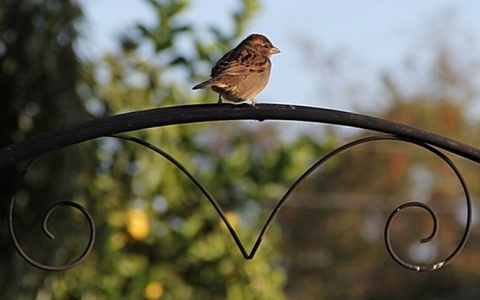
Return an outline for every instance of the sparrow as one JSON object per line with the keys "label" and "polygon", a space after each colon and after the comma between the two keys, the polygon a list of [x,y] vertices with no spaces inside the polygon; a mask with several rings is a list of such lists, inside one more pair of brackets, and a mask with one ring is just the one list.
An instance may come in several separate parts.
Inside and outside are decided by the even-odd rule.
{"label": "sparrow", "polygon": [[271,68],[271,63],[270,56],[281,51],[273,45],[268,38],[260,34],[251,34],[246,38],[237,46],[228,52],[215,64],[211,70],[210,79],[194,86],[193,90],[206,88],[210,87],[213,91],[219,94],[218,104],[222,104],[222,97],[226,100],[233,102],[251,101],[253,106],[258,102],[253,98],[262,91],[266,86],[269,80]]}

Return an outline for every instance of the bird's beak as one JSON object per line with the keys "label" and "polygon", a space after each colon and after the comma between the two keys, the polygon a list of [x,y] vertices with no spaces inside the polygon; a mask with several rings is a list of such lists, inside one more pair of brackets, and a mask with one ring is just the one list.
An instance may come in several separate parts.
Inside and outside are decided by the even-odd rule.
{"label": "bird's beak", "polygon": [[270,53],[271,55],[276,54],[281,52],[278,48],[274,47],[273,46],[270,50]]}

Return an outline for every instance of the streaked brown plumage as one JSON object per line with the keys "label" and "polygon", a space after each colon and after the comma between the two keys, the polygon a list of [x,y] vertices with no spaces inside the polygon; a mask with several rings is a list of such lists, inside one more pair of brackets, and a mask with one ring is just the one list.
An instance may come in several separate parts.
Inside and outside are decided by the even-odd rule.
{"label": "streaked brown plumage", "polygon": [[269,40],[268,38],[260,34],[252,34],[245,39],[236,47],[225,54],[215,65],[211,71],[210,79],[193,87],[193,89],[202,89],[210,87],[215,92],[219,94],[219,98],[218,103],[222,103],[222,97],[226,100],[236,102],[251,101],[253,106],[257,103],[254,97],[264,89],[268,82],[271,68],[271,63],[270,59],[271,55],[281,52]]}

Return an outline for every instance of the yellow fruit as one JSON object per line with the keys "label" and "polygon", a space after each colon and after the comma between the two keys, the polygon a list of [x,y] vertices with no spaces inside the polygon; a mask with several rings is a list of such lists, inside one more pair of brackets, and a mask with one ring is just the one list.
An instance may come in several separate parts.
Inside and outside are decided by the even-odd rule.
{"label": "yellow fruit", "polygon": [[145,211],[138,209],[131,209],[127,211],[126,216],[127,221],[126,230],[130,237],[135,240],[139,241],[144,239],[148,236],[149,232],[149,221],[148,216]]}
{"label": "yellow fruit", "polygon": [[149,300],[154,300],[158,299],[163,295],[164,291],[163,285],[159,282],[153,281],[155,282],[150,282],[146,287],[144,291],[144,297]]}

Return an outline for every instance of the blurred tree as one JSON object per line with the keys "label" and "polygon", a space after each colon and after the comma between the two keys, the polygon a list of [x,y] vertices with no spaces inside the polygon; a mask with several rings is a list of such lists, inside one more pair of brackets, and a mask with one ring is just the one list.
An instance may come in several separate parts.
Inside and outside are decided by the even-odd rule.
{"label": "blurred tree", "polygon": [[[428,233],[431,221],[420,214],[404,214],[392,230],[400,253],[406,259],[433,261],[448,254],[458,238],[462,223],[457,212],[463,209],[459,187],[449,170],[436,159],[412,146],[384,142],[365,145],[344,154],[328,164],[299,189],[282,215],[282,228],[272,227],[254,261],[245,261],[209,203],[190,181],[168,162],[152,152],[135,144],[112,138],[106,138],[46,155],[32,168],[19,192],[15,218],[21,245],[40,262],[57,265],[75,257],[85,244],[85,220],[75,211],[54,214],[49,224],[58,239],[47,248],[40,233],[39,216],[56,200],[74,200],[87,206],[96,221],[97,237],[94,249],[85,262],[69,271],[54,273],[36,270],[19,258],[13,250],[5,227],[0,228],[1,297],[21,299],[38,298],[69,299],[85,298],[206,299],[281,299],[286,278],[284,267],[289,269],[288,292],[291,298],[376,298],[435,297],[449,294],[459,296],[458,291],[476,293],[478,250],[469,248],[447,269],[429,274],[417,274],[402,269],[386,256],[381,233],[386,216],[401,202],[424,199],[439,209],[442,226],[439,241],[420,249],[416,241]],[[231,29],[210,28],[202,31],[184,16],[190,1],[149,0],[152,10],[157,13],[157,24],[138,24],[120,38],[121,49],[92,63],[79,62],[74,52],[80,9],[75,2],[42,1],[5,1],[0,4],[0,90],[2,94],[0,135],[3,146],[40,132],[84,119],[146,108],[216,100],[210,92],[190,94],[191,82],[204,78],[213,63],[245,34],[246,24],[259,8],[258,0],[242,0],[231,14]],[[311,136],[303,136],[291,143],[284,142],[275,123],[220,122],[145,130],[131,134],[156,145],[174,156],[195,173],[221,204],[249,251],[268,212],[273,203],[310,163],[338,143],[336,133],[330,130],[321,144]],[[478,95],[465,73],[451,64],[453,52],[440,49],[428,86],[433,90],[404,94],[400,84],[390,75],[383,77],[386,93],[393,104],[384,116],[469,142],[479,125],[466,117],[463,104]],[[2,171],[0,188],[2,219],[6,218],[10,189],[20,170],[19,166]],[[358,86],[347,84],[348,94],[358,92]],[[285,261],[279,249],[285,250],[289,258]],[[468,166],[467,172],[479,172]]]}
{"label": "blurred tree", "polygon": [[[4,146],[42,132],[74,122],[85,120],[87,115],[76,87],[82,80],[82,67],[75,54],[73,44],[77,37],[76,23],[81,17],[81,12],[75,1],[0,1],[0,146]],[[40,232],[39,218],[50,205],[51,201],[72,198],[75,184],[75,175],[85,168],[80,163],[84,152],[76,148],[69,152],[60,152],[55,156],[46,157],[37,163],[19,191],[16,219],[17,232],[20,237],[28,237],[21,240],[26,249],[42,262],[54,264],[57,255],[61,256],[60,249],[34,252],[45,238]],[[21,166],[4,169],[0,174],[0,205],[1,211],[0,248],[0,293],[4,299],[21,299],[35,294],[42,285],[45,279],[44,273],[36,270],[21,260],[15,251],[7,232],[7,211],[10,193]],[[54,233],[60,235],[71,227],[59,226]],[[68,219],[61,224],[71,223]]]}
{"label": "blurred tree", "polygon": [[[72,200],[85,205],[94,217],[98,234],[94,249],[85,262],[69,271],[52,273],[37,270],[22,261],[11,248],[6,229],[2,228],[2,246],[9,251],[2,252],[2,295],[12,298],[46,297],[56,299],[98,298],[195,299],[283,299],[284,275],[277,246],[278,232],[272,227],[254,261],[245,261],[209,203],[190,181],[167,161],[150,151],[137,145],[112,138],[106,138],[88,144],[83,148],[74,147],[46,155],[25,178],[26,183],[18,193],[15,221],[21,225],[17,231],[27,252],[40,262],[59,265],[75,256],[85,246],[85,221],[80,214],[73,212],[68,217],[58,212],[50,220],[50,227],[61,240],[46,249],[39,231],[38,216],[52,203],[59,200]],[[27,136],[22,127],[24,115],[35,125],[28,135],[84,119],[87,115],[100,116],[155,106],[173,105],[198,101],[215,101],[215,96],[207,92],[199,94],[194,99],[189,93],[192,82],[208,73],[208,67],[245,34],[246,24],[259,8],[257,0],[242,0],[231,14],[233,22],[231,31],[208,28],[207,32],[199,32],[184,15],[190,1],[149,0],[151,7],[157,14],[157,23],[153,25],[139,24],[120,38],[121,51],[106,54],[102,61],[80,64],[73,51],[80,8],[73,2],[66,4],[53,1],[18,3],[14,1],[2,3],[5,8],[1,21],[4,51],[1,55],[6,96],[1,105],[7,105],[9,127],[2,127],[3,146]],[[278,199],[302,168],[307,168],[311,152],[324,150],[314,143],[288,144],[281,141],[275,124],[247,124],[238,122],[179,126],[141,131],[133,134],[158,146],[170,153],[195,173],[222,205],[249,250],[268,212],[261,209]],[[8,183],[1,188],[10,188],[19,170],[13,168],[11,173],[2,173]],[[68,47],[71,61],[65,61],[56,51]],[[9,190],[2,190],[2,204],[6,212]],[[36,56],[32,63],[16,56],[23,53]],[[23,26],[31,26],[30,31],[8,37]],[[212,42],[204,42],[206,34],[210,35]],[[29,107],[29,100],[39,103]]]}
{"label": "blurred tree", "polygon": [[[246,297],[278,299],[282,297],[283,271],[274,265],[278,255],[271,244],[266,244],[257,260],[246,262],[236,249],[211,206],[196,188],[183,174],[157,155],[136,145],[110,140],[103,141],[97,154],[102,162],[91,190],[92,199],[105,199],[94,208],[98,227],[106,233],[97,238],[98,259],[87,261],[85,267],[55,276],[60,282],[76,282],[90,274],[93,268],[103,270],[94,274],[88,285],[76,286],[78,290],[72,289],[72,284],[66,284],[64,289],[53,289],[57,298],[72,296],[87,291],[105,298],[133,297],[176,299],[213,299],[218,298],[241,299]],[[235,19],[233,33],[211,29],[216,45],[202,43],[189,20],[183,19],[183,13],[188,7],[188,1],[147,1],[157,14],[158,23],[150,26],[141,23],[121,38],[121,51],[105,55],[102,66],[105,76],[99,89],[98,107],[103,105],[110,114],[156,106],[172,105],[191,102],[190,85],[179,84],[174,78],[176,72],[187,82],[198,74],[194,67],[203,61],[209,64],[244,33],[242,27],[256,11],[255,1],[243,1]],[[252,172],[259,172],[261,156],[249,161],[249,151],[264,151],[262,145],[248,146],[251,141],[240,138],[246,133],[228,136],[237,145],[224,156],[216,156],[218,135],[213,130],[214,126],[179,126],[139,132],[134,134],[159,146],[196,172],[212,193],[218,197],[233,220],[237,220],[243,237],[256,235],[258,222],[244,222],[255,219],[259,212],[246,210],[251,198],[262,200],[261,188],[255,190],[248,186],[248,177]],[[249,194],[239,194],[239,190],[246,190]],[[194,49],[191,53],[184,49]],[[243,174],[237,175],[239,168]],[[243,156],[244,164],[239,163]],[[191,41],[190,47],[184,45]],[[239,175],[247,178],[239,179]]]}
{"label": "blurred tree", "polygon": [[[343,153],[318,170],[301,188],[281,215],[284,235],[283,243],[289,262],[287,292],[290,299],[401,299],[478,298],[479,262],[478,230],[473,231],[468,246],[452,264],[441,270],[429,273],[415,273],[398,266],[389,256],[384,246],[383,231],[388,216],[398,205],[411,201],[423,201],[432,206],[439,215],[440,229],[438,237],[432,243],[420,244],[418,240],[429,235],[432,229],[432,222],[428,214],[418,209],[407,210],[396,219],[392,231],[392,238],[395,249],[403,259],[420,264],[428,264],[441,261],[451,254],[463,234],[466,208],[462,189],[454,174],[448,166],[432,154],[416,146],[404,143],[388,141],[365,144]],[[392,105],[380,116],[444,135],[474,145],[479,145],[474,138],[480,125],[470,112],[473,100],[478,98],[479,92],[474,83],[477,78],[470,68],[475,59],[457,51],[451,43],[434,43],[432,64],[426,73],[410,67],[411,73],[401,77],[409,80],[402,84],[390,72],[383,75],[384,98]],[[468,182],[477,182],[479,169],[474,163],[456,160]],[[474,199],[478,197],[480,191],[477,185],[471,183],[470,188]],[[364,133],[352,137],[364,137]]]}

